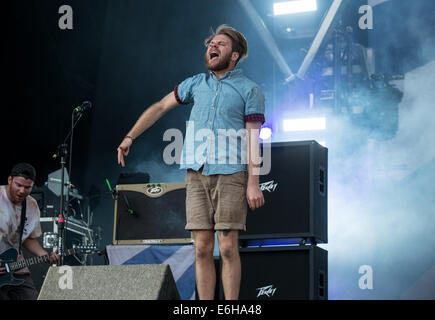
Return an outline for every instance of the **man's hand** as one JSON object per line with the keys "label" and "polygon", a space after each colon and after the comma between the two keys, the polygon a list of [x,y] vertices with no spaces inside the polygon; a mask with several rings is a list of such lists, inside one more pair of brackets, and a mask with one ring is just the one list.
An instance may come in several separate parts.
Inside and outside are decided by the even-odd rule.
{"label": "man's hand", "polygon": [[51,253],[50,256],[50,264],[55,265],[53,264],[57,264],[59,256],[58,253],[58,249],[57,249]]}
{"label": "man's hand", "polygon": [[262,192],[259,186],[259,168],[260,160],[259,133],[262,123],[259,121],[250,121],[246,122],[245,126],[247,130],[247,152],[249,161],[248,164],[248,173],[247,190],[246,195],[249,207],[254,210],[264,205],[264,197]]}
{"label": "man's hand", "polygon": [[124,139],[117,149],[118,153],[118,164],[121,164],[122,167],[125,167],[124,156],[127,156],[129,152],[133,140],[129,137],[125,137]]}
{"label": "man's hand", "polygon": [[251,210],[254,210],[264,205],[265,202],[263,194],[260,188],[258,183],[248,183],[246,195],[248,203],[248,204]]}

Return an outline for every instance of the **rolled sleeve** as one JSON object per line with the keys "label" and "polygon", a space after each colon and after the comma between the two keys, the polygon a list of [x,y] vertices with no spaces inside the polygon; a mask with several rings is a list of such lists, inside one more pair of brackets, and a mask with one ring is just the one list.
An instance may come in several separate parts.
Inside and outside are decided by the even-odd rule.
{"label": "rolled sleeve", "polygon": [[179,104],[184,104],[184,102],[180,100],[182,99],[180,99],[178,93],[178,89],[179,85],[176,85],[174,88],[174,93],[176,100]]}
{"label": "rolled sleeve", "polygon": [[260,88],[255,87],[250,90],[247,98],[245,108],[245,122],[254,121],[259,121],[263,124],[265,121],[265,98]]}
{"label": "rolled sleeve", "polygon": [[265,116],[262,114],[251,114],[249,115],[245,115],[244,119],[245,123],[248,122],[261,122],[262,126],[264,124],[265,120]]}

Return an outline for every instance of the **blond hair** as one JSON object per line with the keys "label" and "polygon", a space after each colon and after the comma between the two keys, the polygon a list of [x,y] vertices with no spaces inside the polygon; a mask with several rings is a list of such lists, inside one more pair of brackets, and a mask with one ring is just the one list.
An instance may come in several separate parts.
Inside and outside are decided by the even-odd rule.
{"label": "blond hair", "polygon": [[232,48],[233,52],[239,52],[239,57],[236,62],[236,64],[241,60],[248,56],[248,50],[247,41],[244,35],[228,25],[223,24],[218,27],[216,31],[211,30],[211,35],[203,41],[207,47],[216,35],[225,35],[229,37],[232,41]]}

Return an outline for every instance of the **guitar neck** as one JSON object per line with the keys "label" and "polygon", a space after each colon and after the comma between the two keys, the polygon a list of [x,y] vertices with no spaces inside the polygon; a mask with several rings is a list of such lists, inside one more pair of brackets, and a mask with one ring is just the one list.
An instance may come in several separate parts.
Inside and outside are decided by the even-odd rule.
{"label": "guitar neck", "polygon": [[[46,255],[42,256],[33,257],[10,263],[9,262],[9,267],[11,271],[15,271],[21,269],[25,267],[28,267],[35,264],[47,263],[51,260],[49,255]],[[68,256],[72,254],[74,254],[74,249],[69,249],[64,252],[63,256]]]}
{"label": "guitar neck", "polygon": [[50,261],[49,255],[45,255],[43,256],[37,257],[33,257],[26,259],[18,261],[11,263],[9,263],[9,267],[11,271],[15,271],[32,265],[42,263],[46,263]]}

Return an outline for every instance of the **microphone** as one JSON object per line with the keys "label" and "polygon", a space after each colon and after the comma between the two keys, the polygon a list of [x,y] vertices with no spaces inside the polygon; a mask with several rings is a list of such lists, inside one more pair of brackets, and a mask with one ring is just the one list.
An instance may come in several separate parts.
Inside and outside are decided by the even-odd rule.
{"label": "microphone", "polygon": [[84,101],[83,103],[74,109],[74,112],[77,113],[83,113],[88,110],[91,109],[92,105],[93,104],[89,101]]}

